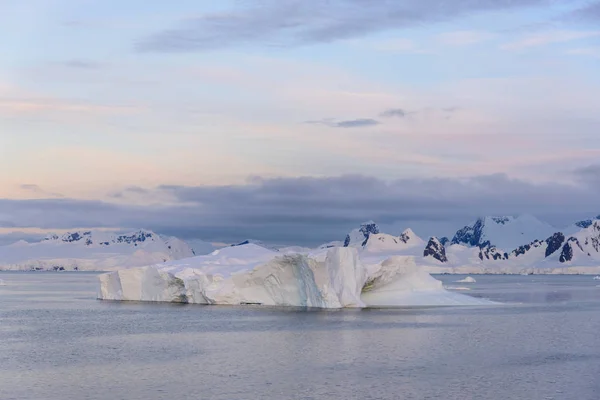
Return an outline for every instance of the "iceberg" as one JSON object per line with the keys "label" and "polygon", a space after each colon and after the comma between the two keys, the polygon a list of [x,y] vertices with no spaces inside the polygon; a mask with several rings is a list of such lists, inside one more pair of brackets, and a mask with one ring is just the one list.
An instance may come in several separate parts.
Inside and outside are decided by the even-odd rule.
{"label": "iceberg", "polygon": [[447,286],[445,287],[447,290],[462,291],[469,291],[472,289],[465,287],[461,287]]}
{"label": "iceberg", "polygon": [[465,278],[464,279],[455,281],[455,283],[476,283],[476,280],[473,278],[469,276]]}
{"label": "iceberg", "polygon": [[367,284],[361,297],[367,306],[372,307],[432,306],[473,305],[495,304],[493,302],[447,291],[443,286],[442,282],[434,278],[428,273],[417,267],[412,257],[395,256],[388,259],[383,262],[380,269]]}
{"label": "iceberg", "polygon": [[596,276],[592,279],[595,280],[600,280],[600,276]]}
{"label": "iceberg", "polygon": [[477,305],[494,304],[489,301],[446,291],[441,282],[416,266],[413,256],[394,256],[375,266],[365,266],[361,261],[358,250],[352,247],[335,247],[327,250],[324,257],[298,253],[284,254],[250,243],[245,245],[224,248],[207,255],[159,264],[119,270],[99,275],[98,298],[104,300],[173,302],[203,304],[285,306],[319,308],[348,308],[438,305]]}

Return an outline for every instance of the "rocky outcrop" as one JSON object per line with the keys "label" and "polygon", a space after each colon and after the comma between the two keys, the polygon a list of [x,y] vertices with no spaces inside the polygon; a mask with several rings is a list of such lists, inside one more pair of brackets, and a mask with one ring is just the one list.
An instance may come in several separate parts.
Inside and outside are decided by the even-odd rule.
{"label": "rocky outcrop", "polygon": [[501,260],[508,260],[508,254],[499,250],[494,246],[490,245],[488,242],[481,246],[480,245],[479,257],[482,261],[485,260],[492,260],[496,261]]}
{"label": "rocky outcrop", "polygon": [[547,239],[546,240],[547,247],[545,252],[545,256],[546,258],[553,254],[557,251],[560,250],[561,247],[565,241],[565,237],[563,233],[559,232],[557,232],[552,236]]}
{"label": "rocky outcrop", "polygon": [[483,233],[483,229],[485,225],[484,219],[480,218],[471,226],[466,226],[456,232],[456,233],[452,240],[452,244],[463,244],[471,246],[477,246],[480,244]]}
{"label": "rocky outcrop", "polygon": [[445,264],[448,260],[446,254],[445,247],[440,240],[435,237],[431,237],[424,251],[423,256],[426,257],[430,256],[439,261]]}
{"label": "rocky outcrop", "polygon": [[366,245],[369,239],[370,235],[375,234],[379,234],[380,232],[378,225],[374,221],[369,221],[361,224],[360,228],[352,230],[346,237],[344,243],[344,247],[355,246],[357,245],[364,246]]}

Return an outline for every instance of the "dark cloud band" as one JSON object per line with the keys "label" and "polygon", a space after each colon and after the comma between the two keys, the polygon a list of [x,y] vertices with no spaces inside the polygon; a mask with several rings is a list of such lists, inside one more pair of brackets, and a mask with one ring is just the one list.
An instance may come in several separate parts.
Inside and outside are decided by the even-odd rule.
{"label": "dark cloud band", "polygon": [[277,243],[313,245],[330,240],[339,239],[351,228],[364,220],[372,219],[384,226],[411,225],[422,235],[446,233],[442,232],[419,231],[419,222],[427,225],[452,224],[457,228],[462,224],[481,215],[489,215],[530,213],[560,225],[598,213],[598,204],[600,168],[590,167],[575,173],[581,178],[579,185],[547,184],[538,185],[500,175],[479,176],[463,179],[438,178],[434,179],[403,179],[390,182],[364,176],[278,178],[274,179],[255,178],[243,185],[193,187],[168,185],[145,191],[145,196],[163,196],[168,193],[180,206],[127,206],[103,202],[65,199],[31,200],[0,200],[0,208],[8,219],[3,222],[5,226],[49,228],[98,227],[146,228],[186,238],[200,238],[211,241],[230,242],[251,238]]}

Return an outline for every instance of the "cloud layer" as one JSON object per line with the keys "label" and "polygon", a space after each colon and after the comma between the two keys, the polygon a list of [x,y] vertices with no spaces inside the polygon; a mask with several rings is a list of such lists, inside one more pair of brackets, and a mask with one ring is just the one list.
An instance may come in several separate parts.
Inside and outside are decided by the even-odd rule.
{"label": "cloud layer", "polygon": [[328,42],[356,37],[375,32],[411,27],[426,23],[444,21],[472,13],[521,7],[551,3],[551,0],[456,0],[450,1],[428,0],[410,0],[400,1],[378,0],[334,0],[323,2],[312,2],[301,0],[256,0],[242,2],[243,6],[226,13],[207,15],[198,18],[185,20],[179,26],[153,35],[139,42],[136,48],[140,51],[168,52],[201,51],[236,46],[241,44],[258,43],[265,45],[297,45]]}
{"label": "cloud layer", "polygon": [[[396,233],[402,228],[413,227],[419,235],[448,234],[452,231],[430,231],[431,226],[451,226],[454,230],[480,215],[493,215],[531,213],[559,225],[566,225],[578,219],[598,214],[600,166],[592,166],[574,173],[581,179],[577,185],[548,184],[538,185],[498,175],[479,176],[463,179],[405,179],[388,182],[371,177],[361,176],[281,178],[254,178],[244,185],[190,187],[186,186],[166,185],[144,192],[149,196],[171,196],[173,206],[142,206],[120,205],[105,202],[64,199],[32,200],[0,200],[0,207],[5,213],[0,219],[1,226],[67,229],[73,227],[101,227],[146,228],[186,238],[200,238],[211,241],[232,242],[252,238],[275,243],[312,245],[331,240],[342,239],[346,232],[364,220],[372,219]],[[127,199],[129,190],[112,195]]]}

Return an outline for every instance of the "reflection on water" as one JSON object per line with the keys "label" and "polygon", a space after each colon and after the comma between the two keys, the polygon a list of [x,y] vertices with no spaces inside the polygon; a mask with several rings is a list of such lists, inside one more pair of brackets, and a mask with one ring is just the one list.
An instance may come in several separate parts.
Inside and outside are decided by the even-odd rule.
{"label": "reflection on water", "polygon": [[[0,287],[0,398],[57,400],[102,399],[404,399],[600,399],[600,289],[590,276],[479,276],[467,294],[504,302],[505,306],[482,308],[434,308],[310,311],[271,308],[101,302],[95,300],[95,275],[88,273],[0,273],[7,286]],[[462,277],[438,276],[448,286]]]}

